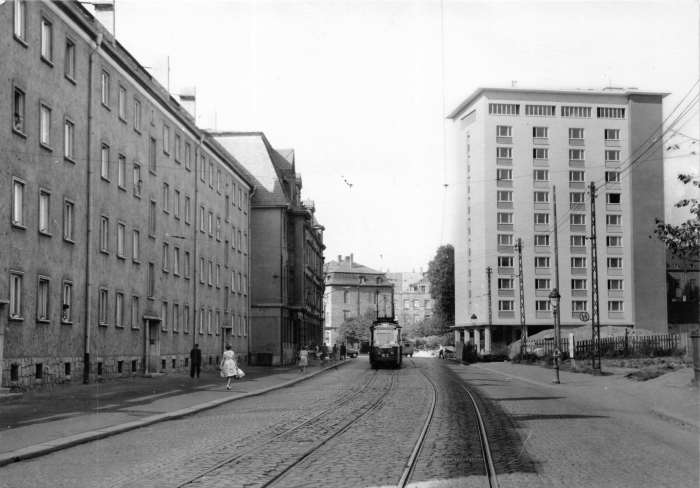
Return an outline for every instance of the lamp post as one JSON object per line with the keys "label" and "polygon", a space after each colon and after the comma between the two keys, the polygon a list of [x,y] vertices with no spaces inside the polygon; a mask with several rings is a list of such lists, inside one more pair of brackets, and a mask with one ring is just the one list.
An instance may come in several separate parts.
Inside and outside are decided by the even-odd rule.
{"label": "lamp post", "polygon": [[559,358],[557,355],[560,349],[560,330],[559,324],[558,309],[561,296],[560,295],[557,288],[555,287],[550,294],[549,297],[553,310],[555,343],[554,342],[555,350],[555,363],[554,361],[555,378],[551,383],[560,384],[559,373]]}

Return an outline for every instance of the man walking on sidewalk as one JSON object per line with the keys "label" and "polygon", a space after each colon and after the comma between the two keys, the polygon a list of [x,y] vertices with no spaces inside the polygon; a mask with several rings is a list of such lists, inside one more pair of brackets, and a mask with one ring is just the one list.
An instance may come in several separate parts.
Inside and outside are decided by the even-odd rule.
{"label": "man walking on sidewalk", "polygon": [[198,346],[196,343],[190,353],[190,359],[191,365],[190,374],[191,378],[194,378],[196,372],[197,379],[200,377],[201,367],[201,359],[202,361],[201,351]]}

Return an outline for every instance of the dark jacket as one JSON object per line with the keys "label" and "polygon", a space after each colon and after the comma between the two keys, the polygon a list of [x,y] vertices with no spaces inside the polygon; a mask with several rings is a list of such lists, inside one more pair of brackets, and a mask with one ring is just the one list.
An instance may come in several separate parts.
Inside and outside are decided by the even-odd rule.
{"label": "dark jacket", "polygon": [[195,347],[191,350],[190,354],[190,358],[192,362],[192,364],[196,365],[200,365],[202,360],[201,350],[200,349]]}

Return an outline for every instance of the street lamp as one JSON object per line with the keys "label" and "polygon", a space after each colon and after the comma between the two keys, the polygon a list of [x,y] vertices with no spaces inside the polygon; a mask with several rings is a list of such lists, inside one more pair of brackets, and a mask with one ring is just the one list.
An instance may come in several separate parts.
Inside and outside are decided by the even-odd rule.
{"label": "street lamp", "polygon": [[477,320],[477,316],[474,314],[472,314],[471,317],[472,324],[475,325]]}
{"label": "street lamp", "polygon": [[554,288],[550,294],[549,297],[553,310],[554,325],[555,355],[554,362],[555,378],[551,383],[560,384],[559,373],[559,358],[557,355],[560,349],[560,335],[559,324],[558,309],[561,297],[557,288]]}

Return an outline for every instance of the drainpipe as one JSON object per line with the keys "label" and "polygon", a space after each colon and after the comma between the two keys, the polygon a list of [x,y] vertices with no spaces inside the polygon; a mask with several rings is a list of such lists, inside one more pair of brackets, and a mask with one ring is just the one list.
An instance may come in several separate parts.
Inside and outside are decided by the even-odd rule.
{"label": "drainpipe", "polygon": [[195,217],[194,235],[193,254],[193,260],[194,264],[193,273],[194,299],[194,316],[192,340],[192,346],[194,349],[194,344],[197,343],[197,337],[198,331],[197,326],[198,308],[198,304],[197,300],[198,296],[197,271],[198,270],[197,265],[199,259],[197,253],[197,238],[200,224],[198,221],[199,210],[198,203],[198,186],[199,176],[197,171],[199,158],[199,151],[204,139],[204,134],[200,134],[200,139],[195,149],[195,169],[194,173],[195,183],[194,209]]}
{"label": "drainpipe", "polygon": [[93,66],[95,53],[100,49],[103,38],[103,34],[98,32],[97,37],[89,56],[88,89],[87,149],[87,214],[86,219],[87,223],[86,227],[87,231],[86,242],[86,292],[85,303],[84,362],[83,383],[88,385],[90,370],[90,339],[92,292],[92,268],[91,264],[92,250],[92,147],[92,132],[93,106],[92,100],[93,96]]}
{"label": "drainpipe", "polygon": [[249,195],[248,201],[243,204],[247,204],[248,210],[248,259],[247,263],[248,277],[247,283],[248,287],[248,294],[247,307],[248,315],[247,326],[248,330],[247,351],[248,365],[251,365],[251,345],[250,345],[252,334],[252,310],[251,306],[252,298],[252,276],[251,272],[252,246],[251,247],[252,239],[252,229],[251,225],[252,213],[252,207],[250,203],[257,190],[256,184]]}

